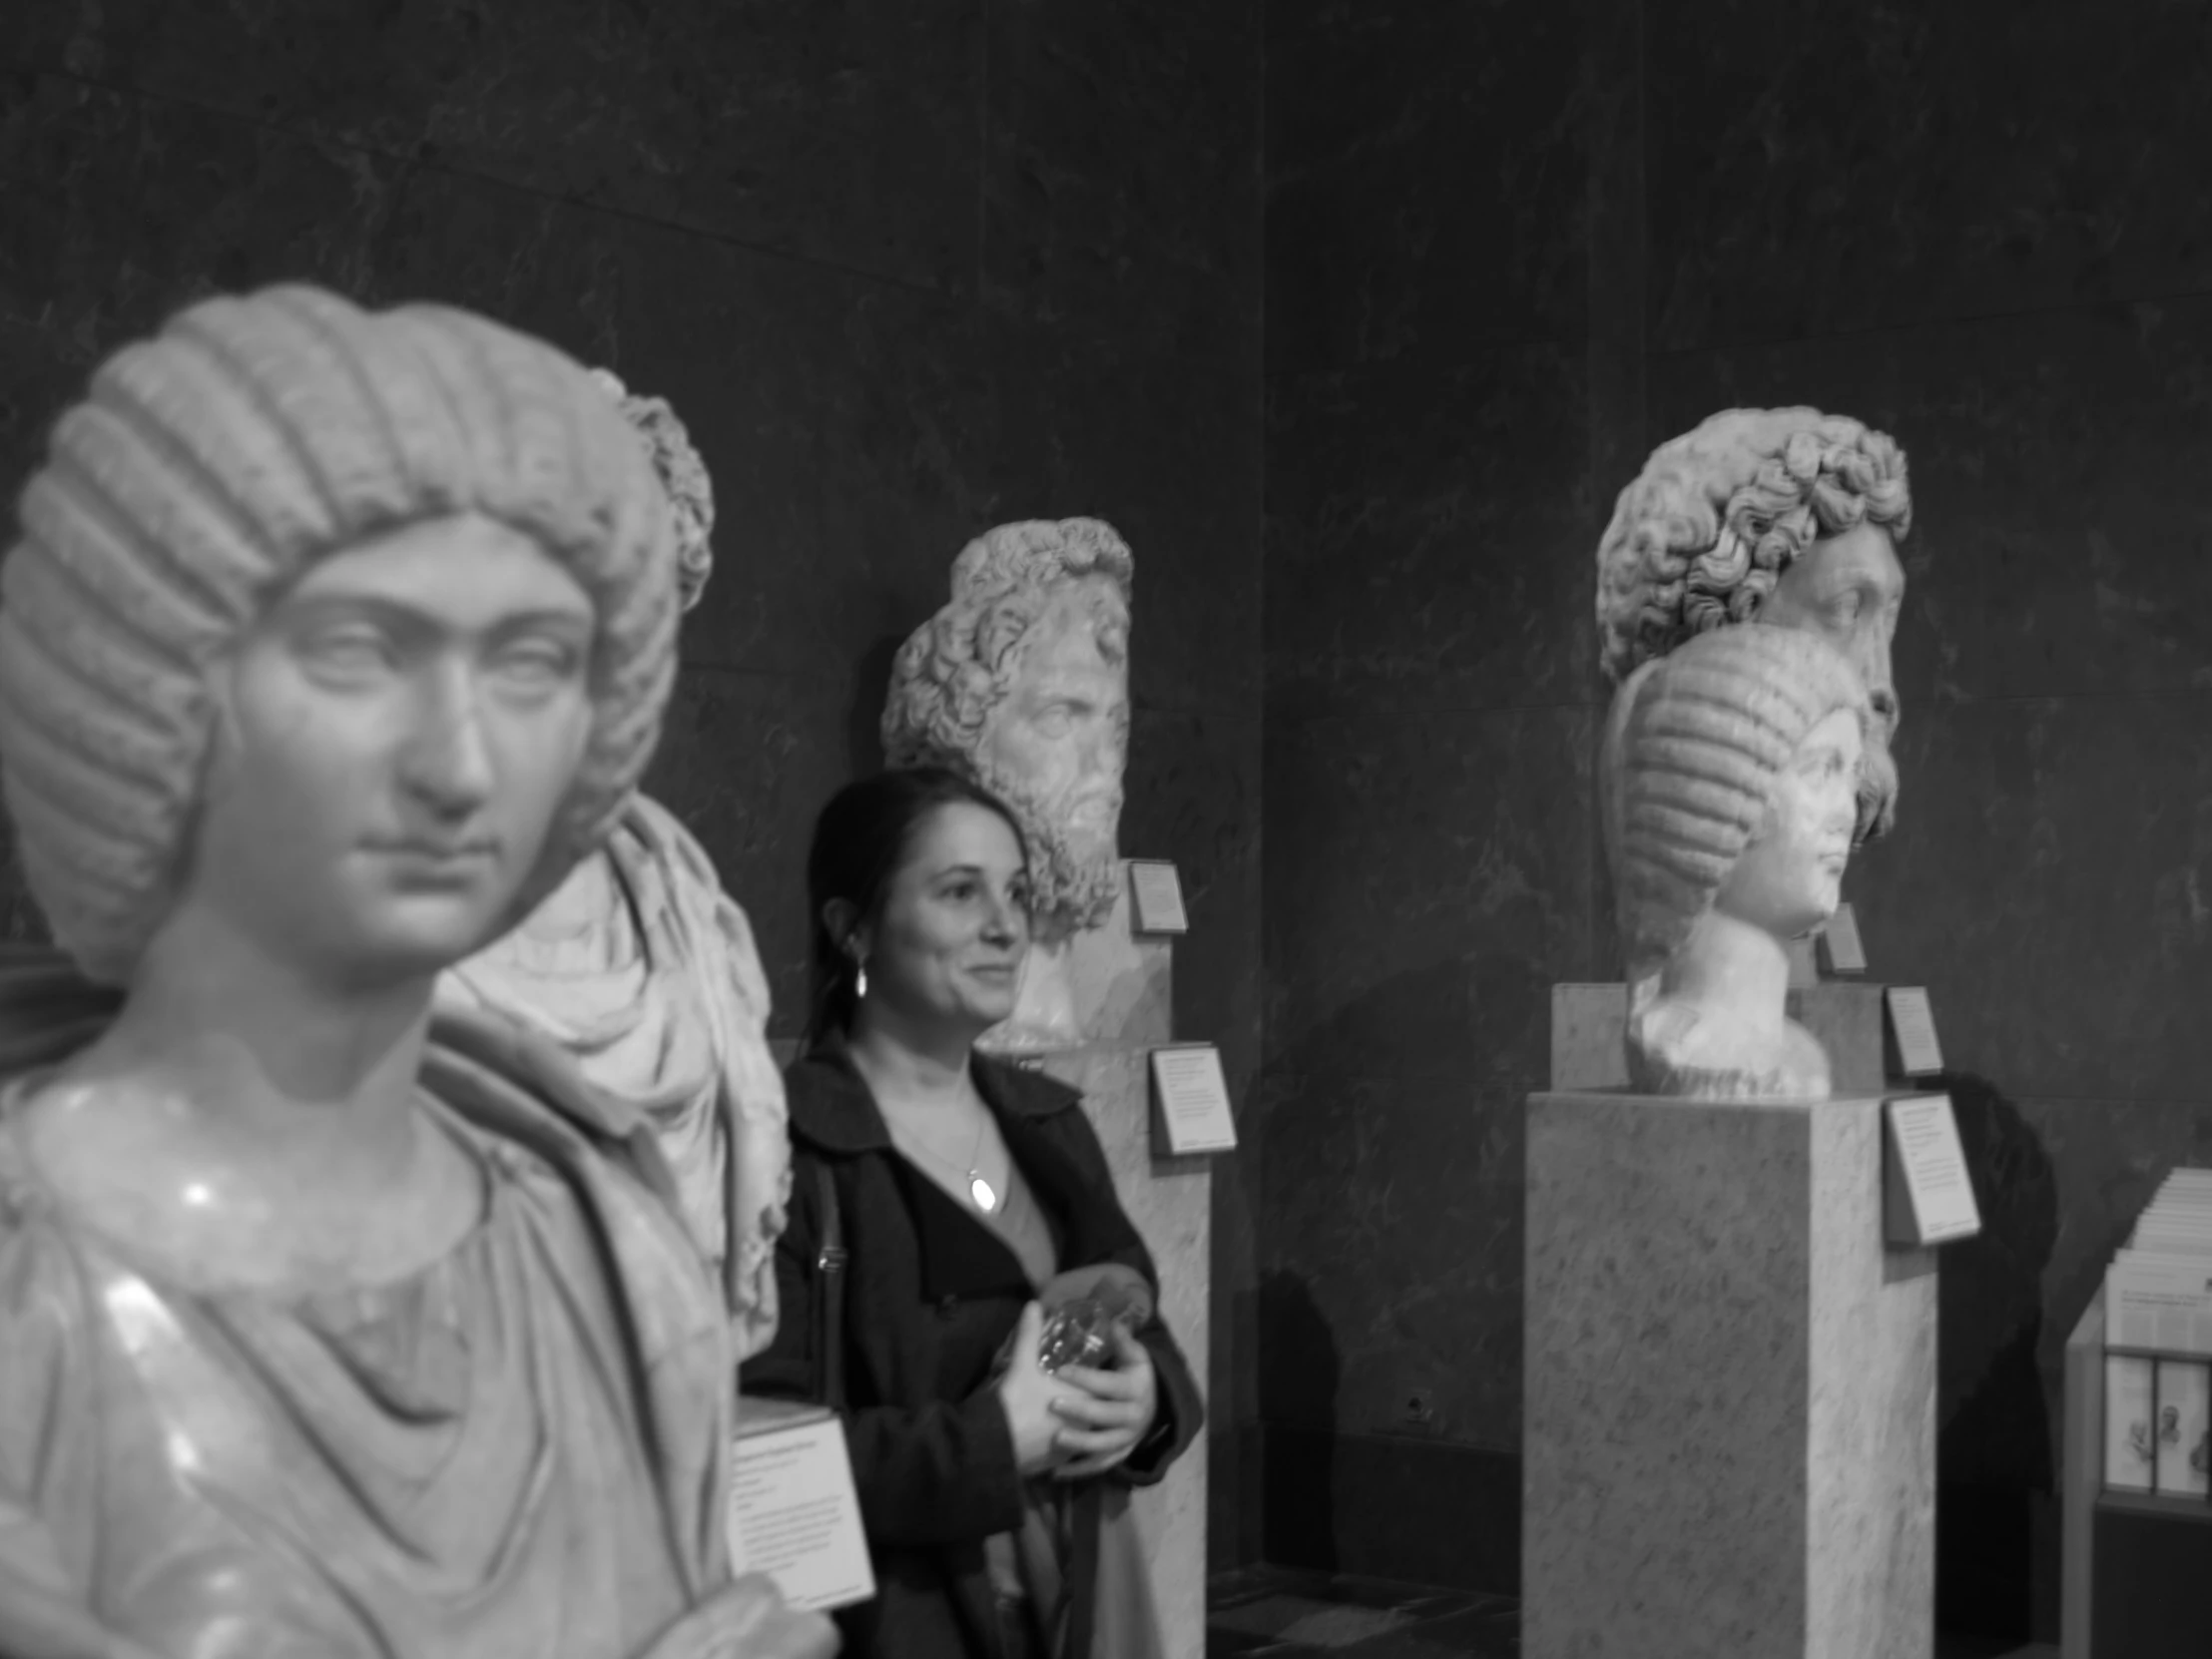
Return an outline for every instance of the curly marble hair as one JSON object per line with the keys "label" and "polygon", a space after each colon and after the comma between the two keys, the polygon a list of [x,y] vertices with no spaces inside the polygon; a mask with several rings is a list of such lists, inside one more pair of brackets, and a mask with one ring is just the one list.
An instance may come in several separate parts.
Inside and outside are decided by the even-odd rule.
{"label": "curly marble hair", "polygon": [[1767,819],[1776,782],[1812,728],[1836,710],[1851,710],[1866,735],[1874,720],[1869,694],[1849,662],[1816,634],[1755,624],[1706,632],[1639,668],[1620,688],[1608,725],[1605,824],[1624,956],[1632,984],[1648,977],[1683,943]]}
{"label": "curly marble hair", "polygon": [[[1026,521],[1000,526],[968,543],[953,563],[950,602],[908,638],[895,658],[880,734],[888,766],[917,766],[943,757],[973,755],[991,713],[1010,691],[1016,655],[1027,631],[1043,613],[1055,586],[1095,575],[1112,579],[1127,604],[1133,589],[1133,554],[1112,527],[1098,519],[1074,518],[1057,521]],[[1106,639],[1100,643],[1110,660],[1127,650],[1124,640]]]}
{"label": "curly marble hair", "polygon": [[[1028,844],[1029,874],[1039,916],[1079,928],[1098,925],[1119,895],[1119,865],[1090,868],[1073,855],[1062,832],[1029,799],[1018,780],[998,776],[980,757],[984,729],[995,708],[1010,694],[1022,642],[1049,605],[1055,588],[1090,577],[1111,580],[1126,606],[1133,592],[1134,554],[1113,527],[1098,519],[1074,518],[1001,525],[969,543],[953,562],[950,601],[905,641],[894,662],[879,731],[888,767],[950,766],[1014,809]],[[1101,627],[1098,648],[1110,663],[1126,661],[1126,630]]]}
{"label": "curly marble hair", "polygon": [[527,535],[586,589],[600,620],[591,672],[595,718],[584,759],[513,915],[527,914],[603,836],[651,759],[674,676],[677,605],[668,498],[615,404],[578,364],[551,346],[464,311],[420,304],[372,313],[312,286],[280,286],[198,302],[100,365],[85,399],[64,413],[20,502],[21,537],[0,567],[0,780],[27,879],[60,944],[93,980],[122,984],[175,904],[217,716],[210,673],[273,600],[317,560],[418,521],[475,511]]}
{"label": "curly marble hair", "polygon": [[1892,438],[1850,417],[1797,408],[1724,410],[1654,451],[1640,476],[1623,490],[1598,550],[1597,614],[1604,674],[1616,685],[1639,665],[1723,624],[1753,621],[1784,570],[1816,540],[1873,522],[1901,540],[1910,532],[1912,513],[1906,455]]}
{"label": "curly marble hair", "polygon": [[714,558],[711,536],[717,514],[711,477],[685,425],[664,397],[633,395],[618,376],[604,367],[591,369],[592,377],[610,392],[642,442],[670,502],[674,518],[680,608],[687,612],[697,604],[712,574]]}

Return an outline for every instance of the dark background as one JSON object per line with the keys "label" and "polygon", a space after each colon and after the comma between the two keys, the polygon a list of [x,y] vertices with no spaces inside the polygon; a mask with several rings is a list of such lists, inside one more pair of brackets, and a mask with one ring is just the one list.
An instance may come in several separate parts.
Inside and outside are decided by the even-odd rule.
{"label": "dark background", "polygon": [[1614,497],[1652,445],[1729,403],[1815,402],[1890,429],[1911,452],[1918,516],[1900,638],[1902,827],[1850,875],[1877,976],[1931,987],[1989,1227],[1944,1257],[1941,1586],[1947,1623],[2002,1634],[2054,1628],[2058,1353],[2106,1258],[2166,1167],[2212,1154],[2212,7],[2147,0],[1926,0],[1916,5],[1766,0],[22,0],[0,9],[0,470],[15,480],[99,354],[200,292],[308,276],[375,302],[430,296],[490,310],[675,401],[716,475],[719,553],[653,789],[697,829],[758,927],[788,1035],[800,1008],[805,834],[823,798],[865,767],[890,646],[939,602],[949,558],[978,529],[1024,515],[1108,517],[1139,555],[1129,851],[1179,861],[1196,922],[1179,964],[1180,1028],[1223,1044],[1245,1144],[1216,1174],[1214,1566],[1261,1558],[1511,1591],[1517,1566],[1521,1098],[1544,1078],[1549,986],[1613,971],[1590,798],[1593,549]]}

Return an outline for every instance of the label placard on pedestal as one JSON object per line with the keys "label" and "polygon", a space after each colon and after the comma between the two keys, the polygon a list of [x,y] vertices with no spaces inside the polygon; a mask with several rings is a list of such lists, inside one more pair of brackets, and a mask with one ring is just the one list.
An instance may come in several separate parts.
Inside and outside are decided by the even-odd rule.
{"label": "label placard on pedestal", "polygon": [[1885,993],[1891,1031],[1895,1042],[1901,1076],[1914,1077],[1940,1073],[1943,1064],[1929,994],[1926,988],[1893,986]]}
{"label": "label placard on pedestal", "polygon": [[828,1610],[867,1600],[876,1592],[841,1421],[825,1406],[750,1397],[742,1399],[727,1513],[730,1556],[734,1573],[762,1572],[774,1580],[790,1605],[802,1610]]}
{"label": "label placard on pedestal", "polygon": [[1211,1044],[1191,1044],[1154,1049],[1150,1055],[1155,1110],[1154,1119],[1161,1144],[1156,1148],[1173,1157],[1233,1150],[1238,1141],[1218,1048]]}
{"label": "label placard on pedestal", "polygon": [[1892,1244],[1916,1249],[1972,1237],[1980,1232],[1980,1219],[1948,1095],[1900,1096],[1885,1106],[1885,1234]]}
{"label": "label placard on pedestal", "polygon": [[1189,924],[1176,864],[1165,860],[1130,860],[1127,866],[1133,909],[1133,931],[1142,934],[1181,934],[1188,931]]}
{"label": "label placard on pedestal", "polygon": [[1846,975],[1865,973],[1868,964],[1853,906],[1848,901],[1841,903],[1819,938],[1820,953],[1825,970],[1831,974]]}

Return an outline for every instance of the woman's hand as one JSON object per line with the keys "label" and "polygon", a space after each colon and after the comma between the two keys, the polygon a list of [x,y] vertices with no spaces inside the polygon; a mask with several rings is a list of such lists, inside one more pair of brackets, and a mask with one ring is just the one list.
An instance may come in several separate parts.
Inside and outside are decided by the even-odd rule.
{"label": "woman's hand", "polygon": [[1040,1474],[1061,1463],[1067,1454],[1060,1446],[1064,1420],[1054,1413],[1054,1404],[1075,1394],[1061,1380],[1041,1371],[1038,1361],[1042,1323],[1041,1307],[1033,1301],[1024,1309],[1014,1340],[1007,1372],[996,1388],[1012,1436],[1017,1468],[1024,1477]]}
{"label": "woman's hand", "polygon": [[1055,1479],[1072,1480],[1100,1474],[1124,1461],[1152,1428],[1157,1412],[1157,1387],[1154,1369],[1144,1346],[1118,1325],[1113,1330],[1117,1364],[1110,1371],[1070,1366],[1057,1374],[1057,1381],[1079,1390],[1054,1400],[1052,1408],[1065,1424],[1058,1436],[1058,1446],[1075,1457],[1054,1470]]}

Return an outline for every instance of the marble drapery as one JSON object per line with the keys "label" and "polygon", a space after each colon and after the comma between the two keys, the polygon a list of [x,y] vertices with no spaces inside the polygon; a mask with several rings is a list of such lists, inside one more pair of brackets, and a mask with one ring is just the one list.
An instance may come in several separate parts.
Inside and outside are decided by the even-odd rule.
{"label": "marble drapery", "polygon": [[686,1223],[724,1281],[742,1361],[768,1345],[777,1316],[773,1255],[790,1193],[790,1158],[783,1081],[766,1039],[771,997],[749,921],[722,887],[707,853],[672,813],[640,795],[628,804],[605,847],[614,903],[579,933],[550,944],[534,942],[519,928],[442,976],[440,1004],[497,1014],[572,1055],[586,1079],[644,1113],[675,1175]]}

